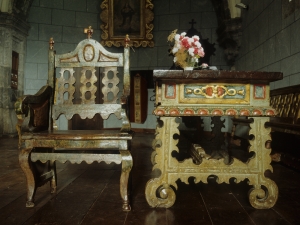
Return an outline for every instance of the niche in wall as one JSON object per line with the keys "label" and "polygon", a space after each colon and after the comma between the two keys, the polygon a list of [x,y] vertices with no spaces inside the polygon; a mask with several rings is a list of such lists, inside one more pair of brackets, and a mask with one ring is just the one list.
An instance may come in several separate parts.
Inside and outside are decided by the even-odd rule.
{"label": "niche in wall", "polygon": [[11,88],[15,90],[19,89],[18,88],[18,75],[19,59],[19,53],[18,53],[14,51],[12,51],[12,61],[11,78]]}

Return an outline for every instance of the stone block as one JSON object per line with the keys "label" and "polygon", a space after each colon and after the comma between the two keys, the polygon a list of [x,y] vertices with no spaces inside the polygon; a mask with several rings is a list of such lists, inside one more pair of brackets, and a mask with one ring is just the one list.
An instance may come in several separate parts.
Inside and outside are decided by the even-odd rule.
{"label": "stone block", "polygon": [[[281,64],[277,62],[278,63],[274,63],[268,66],[267,69],[268,67],[267,71],[272,72],[280,72],[281,70]],[[275,82],[277,82],[276,80]]]}
{"label": "stone block", "polygon": [[262,45],[264,45],[263,49],[264,47],[264,56],[263,63],[264,65],[268,65],[274,63],[276,58],[275,57],[275,51],[276,47],[275,40],[275,36],[269,39]]}
{"label": "stone block", "polygon": [[83,28],[67,27],[63,27],[63,42],[68,43],[75,43],[77,44],[82,40],[86,38],[86,36],[83,32]]}
{"label": "stone block", "polygon": [[153,11],[155,16],[156,17],[162,15],[166,15],[164,14],[169,13],[170,6],[170,2],[168,1],[156,1],[154,2],[152,1],[154,5]]}
{"label": "stone block", "polygon": [[188,2],[186,1],[171,1],[169,2],[170,6],[169,10],[170,14],[177,14],[190,13],[190,8],[191,10],[190,5],[188,0]]}
{"label": "stone block", "polygon": [[37,23],[30,23],[30,28],[28,32],[28,35],[27,40],[38,40],[39,36],[39,24]]}
{"label": "stone block", "polygon": [[74,11],[70,11],[57,9],[53,9],[52,14],[52,25],[58,25],[74,27],[75,25],[75,13]]}
{"label": "stone block", "polygon": [[258,70],[262,68],[264,66],[263,63],[264,58],[263,45],[262,45],[258,47],[253,51],[254,55],[253,60],[254,60],[253,64],[253,68],[254,70]]}
{"label": "stone block", "polygon": [[26,62],[29,63],[44,63],[48,62],[48,50],[49,46],[48,42],[27,40],[27,47]]}
{"label": "stone block", "polygon": [[291,32],[291,27],[288,27],[283,30],[282,30],[276,35],[275,39],[276,43],[276,47],[275,51],[276,61],[277,61],[289,56],[291,53],[291,42],[290,38]]}
{"label": "stone block", "polygon": [[143,59],[138,62],[138,66],[140,67],[151,68],[155,67],[157,64],[156,55],[157,57],[157,48],[140,48],[138,53],[139,59]]}
{"label": "stone block", "polygon": [[201,26],[202,30],[204,28],[217,28],[218,26],[218,24],[216,14],[215,12],[204,12],[201,14],[202,18]]}
{"label": "stone block", "polygon": [[[216,30],[214,29],[199,29],[201,30],[197,30],[201,33],[203,39],[209,39],[207,40],[211,43],[217,43],[217,37],[218,39],[216,32]],[[201,44],[201,39],[200,42]]]}
{"label": "stone block", "polygon": [[258,25],[259,23],[258,30],[258,43],[259,45],[266,41],[268,38],[268,17],[267,13],[262,13],[258,18]]}
{"label": "stone block", "polygon": [[48,79],[48,64],[46,63],[41,63],[37,65],[38,77],[38,79]]}
{"label": "stone block", "polygon": [[300,73],[298,73],[296,74],[290,75],[290,86],[293,85],[295,85],[300,84]]}
{"label": "stone block", "polygon": [[281,1],[273,1],[269,6],[267,9],[269,25],[268,28],[268,36],[271,37],[277,34],[281,29],[281,20],[282,14],[281,5]]}
{"label": "stone block", "polygon": [[300,73],[300,69],[299,65],[300,59],[300,52],[296,54],[295,54],[283,59],[281,62],[281,72],[283,72],[284,77],[294,74]]}
{"label": "stone block", "polygon": [[192,25],[190,24],[193,18],[196,23],[194,24],[194,28],[200,32],[202,30],[199,28],[203,27],[202,22],[202,18],[201,13],[190,13],[188,14],[183,14],[179,15],[180,21],[179,27],[177,27],[181,30],[186,32],[187,31],[191,28]]}
{"label": "stone block", "polygon": [[291,37],[290,43],[291,41],[291,54],[296,54],[294,53],[300,52],[300,40],[299,36],[300,32],[300,20],[297,20],[296,22],[291,25],[291,35],[290,39]]}
{"label": "stone block", "polygon": [[130,68],[134,68],[136,69],[139,65],[139,60],[140,62],[139,55],[136,50],[135,52],[131,51],[130,51]]}
{"label": "stone block", "polygon": [[64,3],[64,1],[60,0],[40,0],[40,7],[54,8],[57,9],[63,9]]}
{"label": "stone block", "polygon": [[[87,9],[87,7],[86,0],[64,0],[64,9],[74,11],[86,11]],[[99,3],[100,5],[100,2]]]}
{"label": "stone block", "polygon": [[56,50],[56,54],[62,54],[70,52],[74,50],[75,50],[75,49],[77,45],[76,43],[55,43],[54,48]]}
{"label": "stone block", "polygon": [[163,30],[171,30],[171,31],[177,28],[178,28],[178,24],[180,23],[178,15],[162,15],[164,16],[160,16],[158,21],[157,22],[158,30],[162,31]]}
{"label": "stone block", "polygon": [[264,9],[264,3],[260,0],[253,0],[254,4],[254,9],[255,13],[254,11],[254,16],[256,17],[262,13]]}
{"label": "stone block", "polygon": [[253,64],[254,51],[250,51],[245,57],[246,57],[245,60],[245,69],[243,70],[254,70],[254,62]]}
{"label": "stone block", "polygon": [[214,8],[212,2],[209,0],[200,0],[202,1],[196,0],[191,0],[191,10],[189,11],[194,12],[210,12],[214,11]]}
{"label": "stone block", "polygon": [[286,18],[282,18],[282,29],[286,29],[285,28],[293,23],[294,23],[295,19],[295,14],[293,13]]}
{"label": "stone block", "polygon": [[215,55],[211,56],[211,66],[215,66],[226,65],[225,55],[224,53],[224,49],[219,46],[220,45],[215,45],[216,51],[215,50]]}
{"label": "stone block", "polygon": [[42,41],[50,41],[48,40],[52,37],[53,38],[55,42],[61,42],[62,40],[62,26],[50,25],[40,24],[39,27],[39,40]]}
{"label": "stone block", "polygon": [[25,72],[24,70],[26,77],[27,78],[32,79],[36,79],[38,76],[38,70],[37,63],[25,63]]}
{"label": "stone block", "polygon": [[39,0],[33,0],[32,5],[33,6],[39,6]]}
{"label": "stone block", "polygon": [[26,77],[25,84],[25,89],[28,90],[35,90],[36,92],[43,86],[47,84],[47,80],[45,79],[27,79]]}
{"label": "stone block", "polygon": [[91,26],[95,29],[94,30],[98,29],[97,23],[99,15],[99,14],[87,12],[76,12],[76,27],[88,28],[86,27]]}
{"label": "stone block", "polygon": [[96,13],[100,13],[101,11],[101,7],[100,9],[101,2],[98,1],[100,0],[89,0],[85,3],[87,4],[86,10],[87,12]]}
{"label": "stone block", "polygon": [[281,80],[275,82],[275,87],[276,89],[290,86],[290,79],[289,79],[290,77],[288,76],[286,77],[285,77]]}
{"label": "stone block", "polygon": [[273,0],[264,0],[263,3],[264,8],[270,7],[269,6]]}
{"label": "stone block", "polygon": [[[165,46],[169,44],[169,42],[167,42],[167,37],[170,35],[171,31],[159,31],[155,32],[155,45],[156,47],[161,46]],[[175,31],[175,28],[174,29]]]}
{"label": "stone block", "polygon": [[[3,107],[3,92],[4,88],[2,87],[0,87],[0,109],[4,108]],[[0,118],[1,120],[1,115],[3,114],[0,114]]]}
{"label": "stone block", "polygon": [[38,7],[32,6],[30,9],[28,19],[29,23],[49,24],[51,24],[51,9]]}
{"label": "stone block", "polygon": [[158,47],[157,50],[158,51],[157,54],[157,66],[161,68],[163,68],[164,67],[169,69],[173,64],[173,60],[174,58],[173,56],[169,56],[168,53],[168,48],[165,46],[161,47]]}

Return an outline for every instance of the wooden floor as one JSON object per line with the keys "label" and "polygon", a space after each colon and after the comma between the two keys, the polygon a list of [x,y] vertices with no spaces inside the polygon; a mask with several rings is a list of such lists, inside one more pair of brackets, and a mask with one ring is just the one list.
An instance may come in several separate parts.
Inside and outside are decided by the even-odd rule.
{"label": "wooden floor", "polygon": [[155,224],[167,225],[180,224],[223,224],[237,225],[254,224],[270,225],[300,224],[300,173],[279,164],[273,164],[274,173],[266,172],[266,175],[275,181],[279,188],[279,197],[277,203],[272,209],[264,210],[258,210],[251,207],[248,201],[247,193],[250,188],[245,180],[238,184],[218,184],[211,178],[208,184],[201,183],[187,185],[179,181],[175,205],[168,209],[160,208],[150,208],[145,200],[144,191],[146,183],[151,177],[158,176],[158,171],[152,171],[150,159],[153,134],[136,133],[133,141],[132,152],[134,159],[134,168],[132,174],[133,181],[132,212],[122,212],[121,207],[121,199],[119,193],[119,185],[120,165],[102,163],[89,165],[85,164],[75,165],[67,163],[58,165],[58,194],[50,196],[48,184],[37,189],[35,200],[36,206],[32,208],[25,208],[26,191],[25,187],[26,181],[18,163],[17,138],[0,138],[0,225],[33,224],[37,225],[56,224],[103,224],[107,225],[118,224],[150,225]]}

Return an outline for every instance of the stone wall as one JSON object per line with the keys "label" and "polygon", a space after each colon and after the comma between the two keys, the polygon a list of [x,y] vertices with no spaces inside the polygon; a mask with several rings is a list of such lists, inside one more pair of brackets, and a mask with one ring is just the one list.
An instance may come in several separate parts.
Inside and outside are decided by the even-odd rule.
{"label": "stone wall", "polygon": [[[100,41],[100,1],[96,0],[34,0],[29,13],[29,22],[31,26],[29,33],[27,44],[27,51],[25,69],[25,94],[33,94],[37,92],[39,87],[46,84],[47,76],[47,63],[48,41],[51,36],[55,41],[55,48],[58,54],[67,52],[73,50],[78,42],[86,37],[82,29],[90,25],[94,28],[93,38]],[[211,65],[217,66],[220,69],[228,69],[224,57],[223,50],[217,46],[217,37],[215,32],[218,25],[213,6],[210,0],[188,0],[184,1],[178,0],[153,0],[154,8],[154,28],[153,32],[155,45],[153,48],[138,48],[131,51],[130,64],[131,70],[140,70],[169,69],[172,65],[173,58],[168,55],[168,48],[167,37],[171,31],[178,28],[178,32],[186,31],[192,26],[188,23],[193,19],[196,21],[195,28],[202,33],[203,38],[208,38],[211,43],[215,43],[216,50],[215,55],[211,59]],[[147,121],[143,124],[131,124],[136,128],[155,128],[155,122],[156,118],[152,115],[153,102],[149,101],[148,106],[148,114]],[[104,123],[104,127],[112,127],[118,124],[116,120],[112,119]],[[108,49],[109,51],[118,52],[123,50],[113,47]],[[66,123],[60,119],[60,127],[66,128]],[[150,98],[153,94],[153,90],[148,90]]]}
{"label": "stone wall", "polygon": [[283,80],[271,83],[271,87],[272,89],[300,84],[300,40],[299,36],[300,30],[300,6],[299,1],[279,0],[266,0],[262,1],[258,0],[245,0],[242,2],[249,5],[249,11],[243,10],[242,12],[243,26],[243,35],[241,44],[240,55],[236,62],[236,69],[239,70],[282,71],[284,76]]}
{"label": "stone wall", "polygon": [[[24,64],[26,45],[26,39],[28,27],[27,23],[21,19],[14,15],[7,13],[1,13],[0,18],[0,62],[0,136],[5,135],[14,136],[17,134],[15,126],[17,121],[17,118],[14,109],[14,104],[17,97],[23,94],[24,82]],[[11,81],[12,59],[12,51],[19,53],[18,78],[18,90],[11,89]]]}

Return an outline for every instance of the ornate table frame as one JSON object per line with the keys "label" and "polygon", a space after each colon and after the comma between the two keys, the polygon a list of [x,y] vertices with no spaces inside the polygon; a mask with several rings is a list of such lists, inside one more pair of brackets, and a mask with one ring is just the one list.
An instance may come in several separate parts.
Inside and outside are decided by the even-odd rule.
{"label": "ornate table frame", "polygon": [[[269,82],[282,79],[282,73],[272,72],[215,71],[209,70],[188,71],[174,70],[154,70],[154,78],[156,85],[156,106],[153,113],[159,117],[155,138],[153,142],[153,169],[159,169],[161,173],[160,177],[149,180],[146,186],[145,193],[148,204],[152,207],[170,207],[175,203],[176,195],[173,188],[177,189],[176,181],[179,179],[187,184],[190,177],[195,177],[195,183],[202,181],[207,184],[207,178],[212,175],[218,176],[217,183],[229,183],[229,178],[235,178],[235,182],[239,182],[247,178],[253,187],[249,192],[249,201],[254,208],[261,209],[270,208],[275,205],[278,195],[278,188],[274,181],[264,176],[266,170],[272,171],[270,154],[271,150],[266,144],[271,140],[270,133],[270,128],[265,128],[264,124],[268,121],[270,117],[276,114],[275,110],[269,106]],[[176,117],[189,116],[226,116],[224,115],[237,117],[242,116],[252,120],[249,134],[254,136],[250,141],[250,151],[253,156],[246,163],[234,158],[230,164],[225,164],[223,159],[214,159],[202,158],[201,163],[196,163],[190,158],[180,162],[170,154],[174,151],[180,152],[177,146],[178,141],[173,138],[175,134],[180,134]]]}

